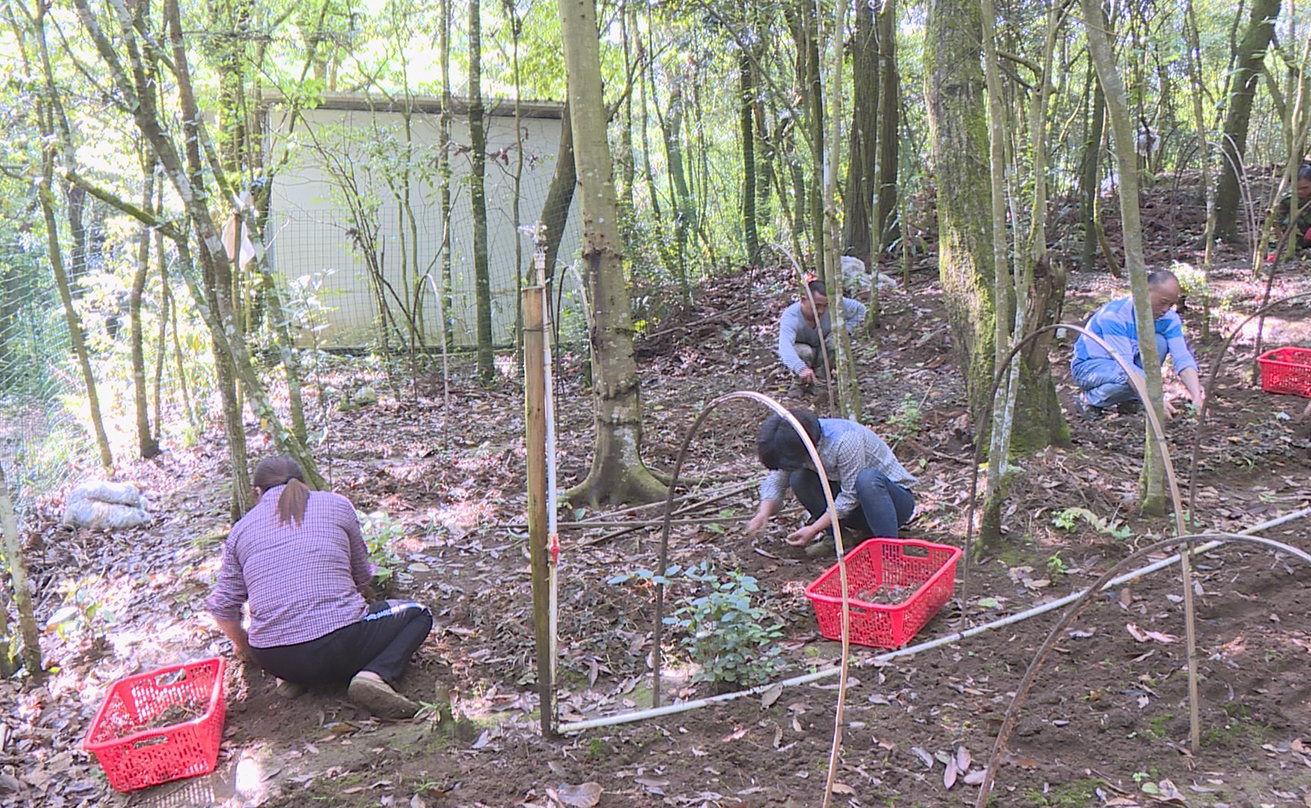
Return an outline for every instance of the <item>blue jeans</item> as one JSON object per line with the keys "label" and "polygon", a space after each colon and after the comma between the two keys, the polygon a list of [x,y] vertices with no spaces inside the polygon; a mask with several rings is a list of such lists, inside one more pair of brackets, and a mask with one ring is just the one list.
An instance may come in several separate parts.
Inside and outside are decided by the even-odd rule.
{"label": "blue jeans", "polygon": [[[1128,375],[1116,361],[1109,357],[1092,357],[1084,360],[1073,362],[1071,369],[1075,383],[1083,392],[1089,404],[1099,408],[1108,408],[1127,401],[1138,401],[1139,397],[1131,385]],[[1168,346],[1164,336],[1156,334],[1157,353],[1162,365],[1166,359]],[[1136,351],[1134,357],[1124,357],[1138,368],[1141,376],[1141,354]]]}
{"label": "blue jeans", "polygon": [[[856,480],[856,495],[861,505],[840,520],[845,528],[850,527],[869,536],[884,538],[897,538],[899,527],[909,520],[914,510],[914,498],[909,490],[893,482],[880,469],[868,468],[858,474]],[[819,518],[828,510],[819,476],[813,469],[799,469],[790,474],[789,481],[791,489],[813,518]],[[840,483],[831,483],[835,497],[841,490]]]}

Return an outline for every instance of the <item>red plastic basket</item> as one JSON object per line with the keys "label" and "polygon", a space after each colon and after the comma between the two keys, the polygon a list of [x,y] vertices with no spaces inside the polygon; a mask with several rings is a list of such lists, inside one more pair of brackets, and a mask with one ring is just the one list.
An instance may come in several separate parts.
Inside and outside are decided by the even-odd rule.
{"label": "red plastic basket", "polygon": [[1265,352],[1257,359],[1261,368],[1262,388],[1265,392],[1311,397],[1311,349],[1295,347],[1284,347]]}
{"label": "red plastic basket", "polygon": [[[875,538],[866,541],[846,556],[851,642],[872,647],[895,648],[903,646],[921,630],[953,595],[956,563],[963,552],[958,548],[914,540]],[[842,589],[839,567],[837,563],[804,590],[813,604],[822,635],[833,640],[841,640]],[[899,603],[889,605],[873,604],[857,599],[856,595],[882,587],[917,587],[911,595]]]}
{"label": "red plastic basket", "polygon": [[[226,714],[224,695],[224,659],[216,658],[171,666],[121,679],[111,687],[86,736],[84,747],[95,754],[114,789],[125,792],[214,771]],[[134,729],[155,720],[172,705],[205,704],[207,709],[199,717],[176,724],[138,731]]]}

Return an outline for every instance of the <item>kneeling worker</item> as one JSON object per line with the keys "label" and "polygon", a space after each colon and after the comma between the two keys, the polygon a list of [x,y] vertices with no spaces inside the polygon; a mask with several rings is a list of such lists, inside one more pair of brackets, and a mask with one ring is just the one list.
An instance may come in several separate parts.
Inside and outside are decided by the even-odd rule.
{"label": "kneeling worker", "polygon": [[[844,536],[897,538],[899,528],[912,518],[915,499],[909,489],[917,481],[898,461],[886,443],[870,429],[855,421],[833,418],[820,419],[810,410],[792,408],[789,412],[798,420],[815,446],[832,485],[836,511],[844,530]],[[758,434],[757,451],[760,462],[770,471],[762,483],[760,508],[747,525],[747,536],[756,537],[783,504],[783,499],[789,487],[810,514],[813,521],[789,535],[785,541],[794,546],[805,547],[822,533],[832,534],[832,517],[828,510],[822,485],[802,439],[785,419],[774,413],[762,425]],[[816,555],[829,547],[829,539],[806,553]]]}
{"label": "kneeling worker", "polygon": [[[1073,378],[1080,390],[1077,405],[1086,418],[1103,417],[1106,408],[1117,406],[1121,414],[1140,411],[1142,403],[1131,384],[1127,373],[1102,347],[1081,334],[1075,344],[1071,366]],[[1193,402],[1199,409],[1203,401],[1197,363],[1184,338],[1181,317],[1172,309],[1180,298],[1181,288],[1177,277],[1167,269],[1149,272],[1148,282],[1158,357],[1163,364],[1168,355]],[[1087,329],[1103,339],[1134,367],[1137,375],[1142,376],[1143,362],[1140,349],[1132,296],[1110,301],[1095,312],[1085,325]],[[1174,409],[1168,398],[1164,404],[1166,417],[1173,417]]]}
{"label": "kneeling worker", "polygon": [[[271,457],[258,463],[252,482],[260,501],[234,525],[224,547],[219,576],[206,605],[241,660],[248,660],[294,687],[348,682],[348,698],[380,717],[409,718],[419,706],[394,689],[410,658],[427,637],[434,622],[430,611],[419,602],[388,600],[369,603],[362,592],[370,587],[372,574],[355,509],[345,497],[334,493],[310,491],[298,463],[290,457]],[[241,624],[242,604],[249,602],[249,633]]]}
{"label": "kneeling worker", "polygon": [[[827,372],[823,359],[825,353],[821,349],[821,340],[830,358],[834,349],[831,334],[831,321],[828,311],[829,302],[824,281],[815,279],[807,284],[810,294],[789,305],[781,315],[777,351],[780,360],[797,377],[800,384],[807,387],[815,381],[817,368],[822,374]],[[867,311],[863,303],[844,296],[842,300],[845,325],[849,336],[864,319]]]}

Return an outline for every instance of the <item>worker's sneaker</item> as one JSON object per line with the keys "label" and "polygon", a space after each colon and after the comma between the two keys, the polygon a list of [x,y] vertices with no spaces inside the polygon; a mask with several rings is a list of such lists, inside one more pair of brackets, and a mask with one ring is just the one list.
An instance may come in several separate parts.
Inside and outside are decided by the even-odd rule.
{"label": "worker's sneaker", "polygon": [[418,704],[398,693],[375,673],[368,671],[362,671],[351,679],[348,688],[348,695],[351,700],[377,716],[385,718],[412,718],[418,710]]}
{"label": "worker's sneaker", "polygon": [[278,678],[274,693],[285,699],[292,700],[298,698],[306,692],[306,686]]}
{"label": "worker's sneaker", "polygon": [[1106,412],[1103,408],[1092,405],[1088,402],[1083,394],[1079,393],[1075,398],[1075,404],[1082,417],[1086,420],[1099,420],[1105,417]]}
{"label": "worker's sneaker", "polygon": [[830,555],[835,555],[836,552],[834,540],[831,535],[826,535],[819,539],[805,546],[804,551],[805,555],[810,558],[818,558]]}

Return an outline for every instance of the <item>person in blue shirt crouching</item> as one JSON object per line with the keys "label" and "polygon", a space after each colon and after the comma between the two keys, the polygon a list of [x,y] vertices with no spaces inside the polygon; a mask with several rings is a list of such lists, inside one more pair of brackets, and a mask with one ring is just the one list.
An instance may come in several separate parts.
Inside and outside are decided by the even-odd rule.
{"label": "person in blue shirt crouching", "polygon": [[[1073,378],[1080,391],[1075,403],[1086,418],[1100,418],[1113,406],[1123,415],[1141,411],[1142,403],[1131,384],[1127,372],[1100,346],[1082,334],[1075,344],[1071,367]],[[1148,275],[1149,294],[1155,325],[1154,329],[1158,355],[1162,363],[1169,356],[1193,403],[1200,409],[1204,398],[1199,379],[1198,364],[1185,341],[1181,319],[1174,309],[1181,295],[1181,287],[1175,274],[1167,270],[1155,270]],[[1100,337],[1133,365],[1137,374],[1142,377],[1143,362],[1140,350],[1132,296],[1110,301],[1097,310],[1087,322],[1086,328]],[[1167,397],[1164,405],[1166,417],[1173,417],[1174,408]]]}

